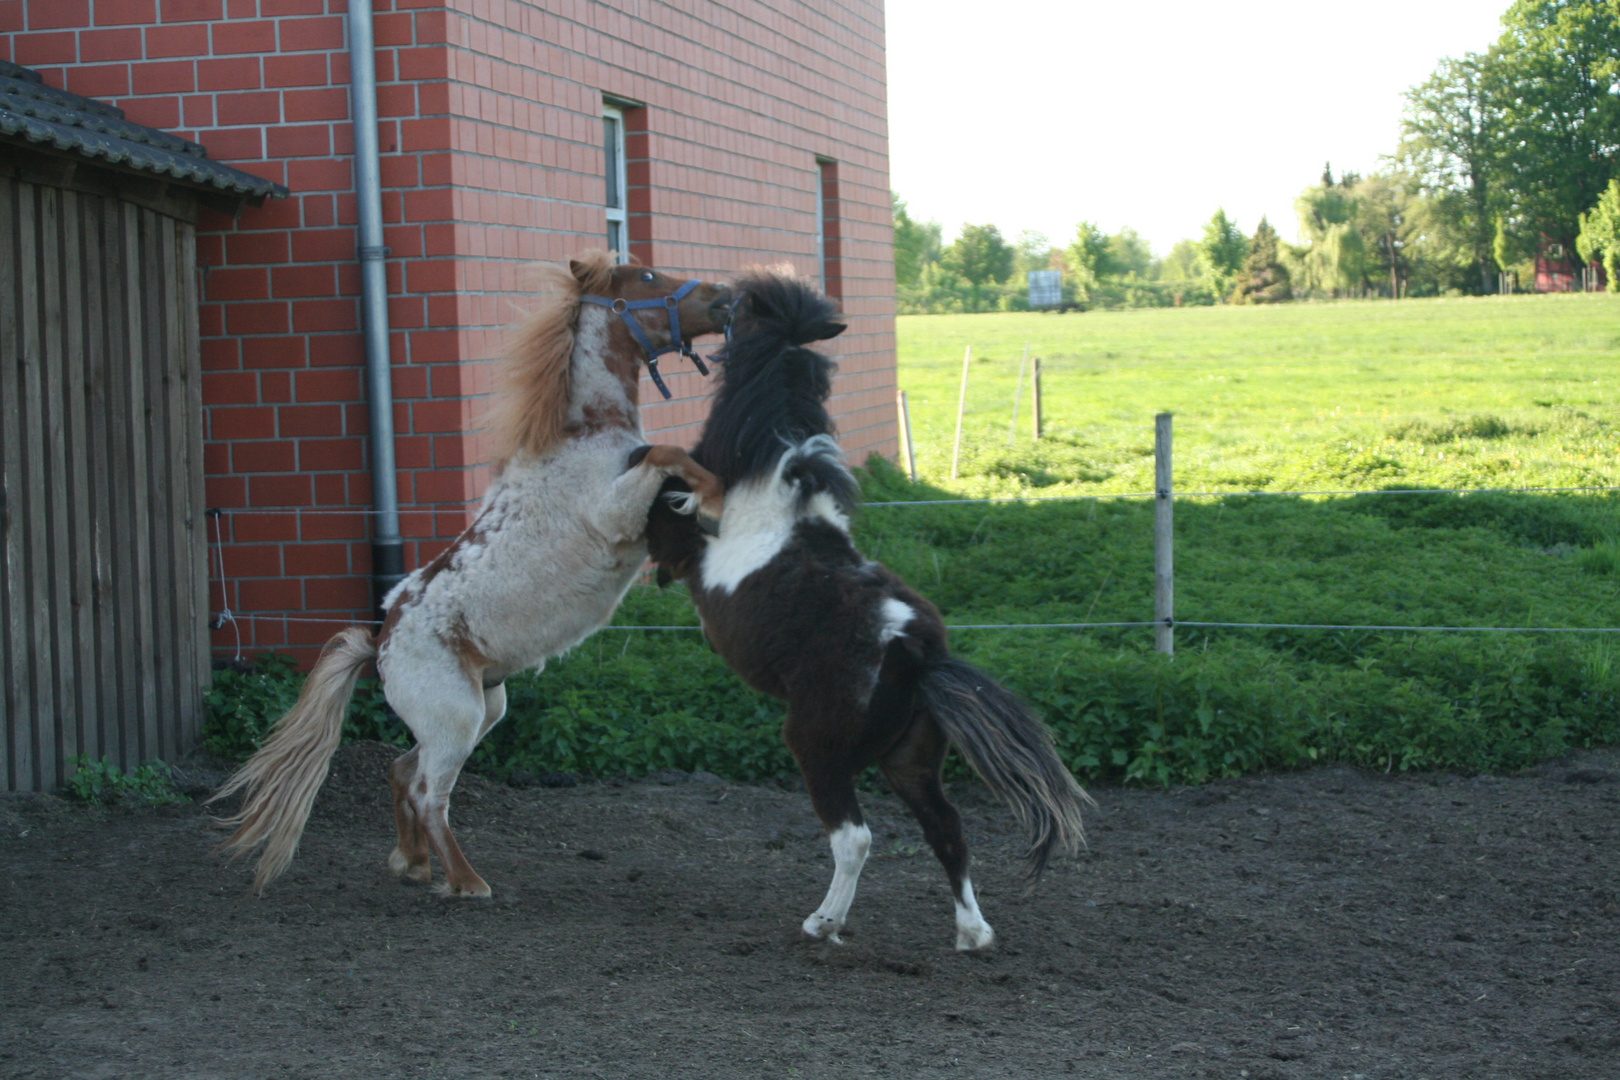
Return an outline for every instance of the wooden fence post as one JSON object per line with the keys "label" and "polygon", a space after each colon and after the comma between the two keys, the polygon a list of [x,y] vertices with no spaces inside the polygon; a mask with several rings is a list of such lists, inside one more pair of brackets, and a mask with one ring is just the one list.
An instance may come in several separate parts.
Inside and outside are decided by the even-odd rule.
{"label": "wooden fence post", "polygon": [[1033,429],[1034,439],[1039,440],[1042,435],[1042,423],[1041,406],[1042,402],[1040,357],[1035,357],[1033,362],[1032,379]]}
{"label": "wooden fence post", "polygon": [[958,476],[958,465],[966,394],[969,377],[969,370],[971,358],[971,344],[965,350],[959,397],[959,403],[952,462],[951,479],[955,480]]}
{"label": "wooden fence post", "polygon": [[1155,583],[1154,614],[1156,651],[1173,656],[1173,518],[1172,413],[1161,413],[1156,416],[1155,451],[1154,578]]}
{"label": "wooden fence post", "polygon": [[912,438],[907,397],[905,391],[897,390],[897,398],[900,427],[900,435],[907,463],[910,480],[916,483],[917,475],[915,462],[914,445]]}

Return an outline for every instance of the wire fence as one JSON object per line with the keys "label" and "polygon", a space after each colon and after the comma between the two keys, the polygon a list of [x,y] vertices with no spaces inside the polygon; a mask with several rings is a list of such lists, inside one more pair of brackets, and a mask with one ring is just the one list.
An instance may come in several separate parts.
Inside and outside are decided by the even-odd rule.
{"label": "wire fence", "polygon": [[[873,501],[862,504],[866,509],[958,505],[1002,505],[1113,500],[1160,500],[1155,529],[1156,613],[1152,620],[1030,623],[947,623],[948,630],[1001,631],[1128,629],[1154,628],[1160,652],[1173,652],[1171,636],[1175,628],[1372,632],[1590,634],[1620,634],[1620,627],[1531,627],[1239,622],[1176,619],[1172,608],[1173,574],[1170,551],[1169,507],[1178,499],[1245,497],[1356,497],[1363,496],[1618,493],[1620,486],[1601,485],[1455,488],[1260,490],[1173,491],[1170,482],[1169,414],[1161,414],[1158,421],[1162,435],[1156,444],[1157,472],[1163,482],[1160,490],[1148,492]],[[220,517],[224,515],[374,515],[380,512],[366,507],[274,507],[213,509],[215,562],[227,604],[209,623],[214,630],[229,626],[236,630],[236,656],[240,659],[242,644],[239,624],[244,621],[289,624],[380,625],[379,620],[288,615],[279,613],[243,613],[230,610]],[[400,515],[465,513],[477,507],[474,502],[420,504],[397,511]],[[699,631],[697,624],[657,625],[609,624],[604,631]]]}

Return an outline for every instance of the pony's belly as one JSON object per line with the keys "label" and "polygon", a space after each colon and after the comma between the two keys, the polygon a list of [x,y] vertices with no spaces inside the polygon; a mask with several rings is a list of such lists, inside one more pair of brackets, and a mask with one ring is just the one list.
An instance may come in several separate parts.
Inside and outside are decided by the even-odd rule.
{"label": "pony's belly", "polygon": [[549,580],[509,591],[499,613],[491,607],[489,619],[470,618],[469,623],[476,635],[493,646],[491,659],[509,672],[532,667],[577,645],[609,621],[647,559],[644,542],[625,546],[599,562],[566,575],[545,575]]}

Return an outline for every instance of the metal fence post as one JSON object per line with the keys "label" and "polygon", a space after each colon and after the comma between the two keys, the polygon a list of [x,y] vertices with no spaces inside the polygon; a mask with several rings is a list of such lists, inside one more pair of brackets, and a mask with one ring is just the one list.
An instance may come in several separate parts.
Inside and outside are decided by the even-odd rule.
{"label": "metal fence post", "polygon": [[958,476],[958,468],[963,421],[965,409],[965,399],[968,385],[971,359],[971,344],[965,350],[960,389],[958,410],[950,478],[954,481]]}
{"label": "metal fence post", "polygon": [[915,460],[914,445],[912,438],[907,397],[905,391],[897,390],[898,415],[900,423],[900,434],[910,480],[916,483],[917,475]]}
{"label": "metal fence post", "polygon": [[1156,416],[1155,453],[1154,576],[1155,584],[1154,618],[1156,651],[1173,656],[1173,520],[1172,413],[1161,413]]}

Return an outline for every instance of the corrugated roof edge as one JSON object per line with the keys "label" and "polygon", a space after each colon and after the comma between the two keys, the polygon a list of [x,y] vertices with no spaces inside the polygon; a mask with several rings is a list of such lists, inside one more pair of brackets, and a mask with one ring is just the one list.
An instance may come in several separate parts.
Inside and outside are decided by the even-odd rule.
{"label": "corrugated roof edge", "polygon": [[124,119],[122,109],[46,85],[38,72],[0,59],[0,138],[11,137],[108,164],[159,175],[177,182],[254,199],[287,197],[290,190],[284,186],[208,158],[204,146]]}

